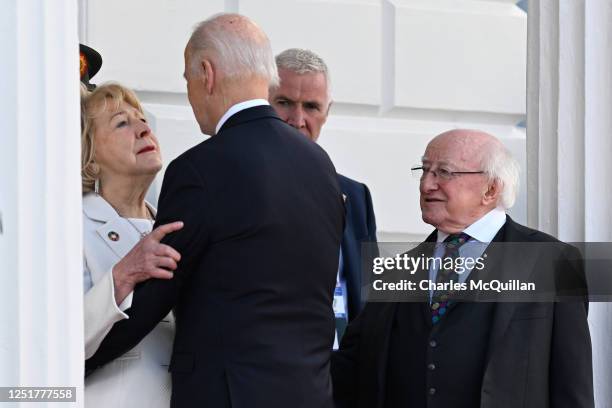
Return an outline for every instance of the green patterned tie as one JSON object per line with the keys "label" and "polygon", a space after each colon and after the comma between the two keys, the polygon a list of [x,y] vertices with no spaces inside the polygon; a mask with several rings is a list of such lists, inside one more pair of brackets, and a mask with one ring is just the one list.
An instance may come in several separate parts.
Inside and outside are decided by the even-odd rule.
{"label": "green patterned tie", "polygon": [[[432,315],[432,324],[436,325],[447,312],[452,303],[449,299],[450,291],[434,291],[430,307]],[[449,235],[443,242],[445,250],[442,259],[450,258],[455,259],[459,257],[459,248],[471,238],[468,234],[462,233]],[[436,283],[458,282],[458,275],[453,269],[445,269],[441,267],[437,272]]]}

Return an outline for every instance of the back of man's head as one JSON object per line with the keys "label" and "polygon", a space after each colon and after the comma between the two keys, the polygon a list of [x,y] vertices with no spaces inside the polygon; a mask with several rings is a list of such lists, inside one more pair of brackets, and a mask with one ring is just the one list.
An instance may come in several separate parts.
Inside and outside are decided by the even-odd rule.
{"label": "back of man's head", "polygon": [[277,85],[279,81],[277,70],[269,40],[265,33],[249,18],[238,14],[226,13],[220,13],[198,24],[191,36],[187,46],[191,63],[189,69],[197,73],[200,68],[200,61],[204,56],[215,62],[217,71],[222,75],[223,80],[238,81],[254,77],[265,80],[271,86]]}

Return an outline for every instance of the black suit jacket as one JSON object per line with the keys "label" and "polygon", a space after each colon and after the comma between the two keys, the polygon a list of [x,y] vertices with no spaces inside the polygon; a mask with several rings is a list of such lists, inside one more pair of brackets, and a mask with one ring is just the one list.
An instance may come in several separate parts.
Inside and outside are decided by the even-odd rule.
{"label": "black suit jacket", "polygon": [[376,224],[371,195],[366,185],[338,174],[338,181],[342,192],[346,197],[345,205],[346,209],[346,223],[341,244],[343,260],[343,268],[342,273],[346,281],[348,312],[349,321],[353,320],[363,308],[365,304],[362,300],[361,291],[362,286],[361,261],[361,242],[376,242]]}
{"label": "black suit jacket", "polygon": [[184,228],[163,240],[183,255],[172,280],[149,280],[136,290],[128,319],[115,324],[98,351],[87,363],[88,370],[97,367],[129,350],[174,307],[177,325],[170,369],[173,381],[172,407],[332,407],[332,398],[329,371],[330,350],[334,339],[334,318],[332,305],[344,213],[343,203],[334,167],[324,151],[281,120],[268,105],[242,110],[229,118],[217,135],[189,150],[172,162],[166,171],[159,202],[157,225],[179,220],[184,221]]}
{"label": "black suit jacket", "polygon": [[[512,303],[502,302],[495,305],[491,324],[481,388],[480,408],[544,408],[548,407],[589,408],[594,407],[593,396],[591,347],[585,303],[575,301],[571,302]],[[340,350],[332,356],[332,374],[335,398],[339,407],[379,408],[384,404],[386,385],[387,364],[398,352],[389,348],[390,339],[398,303],[368,303],[359,317],[349,325],[341,343]],[[517,224],[509,218],[495,238],[493,242],[551,242],[560,244],[550,253],[539,255],[556,257],[552,264],[559,265],[566,259],[577,259],[576,249],[545,234]],[[503,262],[518,265],[533,264],[552,263],[536,254],[512,253],[512,249],[489,255],[486,269],[498,267]],[[429,319],[428,303],[409,303],[408,307],[415,308],[415,314]],[[527,278],[531,272],[521,266],[514,269],[515,278]],[[437,361],[438,365],[453,364],[457,355],[440,356],[445,361]],[[434,231],[427,241],[436,241]],[[456,400],[451,406],[464,406]],[[422,366],[422,376],[426,375],[427,368]],[[452,309],[446,318],[453,318]],[[478,353],[478,350],[465,350],[470,353]],[[430,345],[423,345],[423,351]],[[435,396],[440,400],[445,396]]]}

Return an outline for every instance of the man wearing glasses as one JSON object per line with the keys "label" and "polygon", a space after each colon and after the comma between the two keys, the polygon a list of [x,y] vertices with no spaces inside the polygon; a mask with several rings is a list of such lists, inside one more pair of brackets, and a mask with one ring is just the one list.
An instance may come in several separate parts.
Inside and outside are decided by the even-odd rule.
{"label": "man wearing glasses", "polygon": [[[334,397],[338,407],[411,407],[498,408],[593,407],[591,346],[584,298],[571,302],[474,302],[455,300],[453,290],[444,289],[482,278],[484,273],[508,273],[515,278],[527,278],[543,274],[550,278],[559,271],[576,273],[580,284],[586,287],[582,270],[572,261],[580,257],[576,249],[545,234],[517,224],[505,213],[514,203],[518,187],[519,166],[499,140],[481,131],[458,129],[438,135],[428,144],[420,166],[413,167],[412,171],[420,180],[420,203],[423,220],[436,228],[427,239],[433,259],[457,259],[469,253],[476,258],[484,256],[484,270],[473,266],[460,273],[435,263],[417,272],[435,284],[420,301],[368,303],[361,315],[349,325],[339,351],[332,359]],[[545,242],[554,248],[550,252],[513,253],[509,243],[526,243],[529,248]]]}

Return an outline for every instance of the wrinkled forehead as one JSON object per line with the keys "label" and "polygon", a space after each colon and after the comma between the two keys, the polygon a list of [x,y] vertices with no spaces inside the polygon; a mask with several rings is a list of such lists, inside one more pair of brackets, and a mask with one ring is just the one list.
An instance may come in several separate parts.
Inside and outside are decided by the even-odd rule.
{"label": "wrinkled forehead", "polygon": [[309,72],[301,73],[285,68],[279,68],[280,85],[277,89],[278,92],[296,92],[309,98],[326,100],[329,94],[328,91],[327,81],[324,73],[320,72]]}
{"label": "wrinkled forehead", "polygon": [[113,117],[119,112],[123,112],[140,117],[144,115],[143,111],[129,102],[128,100],[122,98],[118,99],[107,97],[102,100],[98,101],[89,109],[89,117],[97,124],[108,121],[109,119]]}
{"label": "wrinkled forehead", "polygon": [[423,163],[431,164],[457,166],[478,166],[481,161],[481,155],[478,148],[479,144],[466,138],[447,136],[449,137],[437,138],[429,143],[422,158]]}

